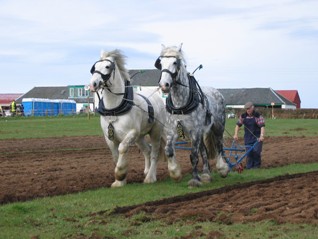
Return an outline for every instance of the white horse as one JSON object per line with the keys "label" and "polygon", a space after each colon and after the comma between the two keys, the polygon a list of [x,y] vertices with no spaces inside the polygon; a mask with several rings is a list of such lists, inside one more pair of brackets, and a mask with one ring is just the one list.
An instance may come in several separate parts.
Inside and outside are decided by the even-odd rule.
{"label": "white horse", "polygon": [[[225,127],[225,110],[224,99],[220,92],[213,88],[210,88],[203,92],[194,77],[188,73],[185,67],[185,61],[181,47],[167,47],[163,46],[161,53],[155,64],[156,68],[161,69],[161,76],[159,82],[159,86],[163,92],[169,93],[166,103],[166,108],[168,112],[166,126],[168,127],[167,136],[167,144],[165,148],[165,152],[169,161],[175,161],[175,146],[176,140],[180,137],[190,139],[192,146],[190,158],[192,165],[192,178],[187,184],[192,187],[200,186],[202,181],[211,181],[209,159],[217,158],[216,168],[223,177],[227,176],[229,170],[228,166],[223,159],[223,135]],[[197,168],[199,152],[203,160],[203,171],[200,177]]]}
{"label": "white horse", "polygon": [[[111,186],[118,187],[125,185],[127,176],[128,162],[126,156],[129,146],[135,143],[143,153],[145,160],[145,167],[144,172],[145,176],[144,183],[152,183],[156,181],[157,160],[164,157],[164,153],[159,153],[164,151],[164,147],[165,141],[162,136],[163,129],[165,122],[164,103],[158,94],[147,94],[143,90],[143,94],[136,94],[130,84],[130,77],[125,67],[125,56],[118,50],[101,53],[100,60],[95,63],[91,69],[92,77],[90,81],[90,90],[94,92],[101,92],[102,96],[99,103],[98,111],[100,114],[101,126],[107,143],[112,153],[113,159],[115,163],[115,180]],[[150,136],[150,146],[145,139],[146,134]]]}

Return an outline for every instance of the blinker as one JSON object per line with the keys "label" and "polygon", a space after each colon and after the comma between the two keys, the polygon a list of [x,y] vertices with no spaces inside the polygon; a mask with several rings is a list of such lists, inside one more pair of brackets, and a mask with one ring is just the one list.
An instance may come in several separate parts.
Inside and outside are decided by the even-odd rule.
{"label": "blinker", "polygon": [[95,62],[92,67],[90,71],[91,74],[94,74],[95,72],[100,73],[96,71],[95,70],[95,65],[99,62],[107,61],[111,63],[110,68],[109,66],[110,71],[113,71],[115,67],[114,61],[113,63],[112,61],[108,59],[103,59],[105,60],[100,60]]}
{"label": "blinker", "polygon": [[161,70],[162,69],[161,60],[159,56],[155,62],[154,66],[159,70]]}

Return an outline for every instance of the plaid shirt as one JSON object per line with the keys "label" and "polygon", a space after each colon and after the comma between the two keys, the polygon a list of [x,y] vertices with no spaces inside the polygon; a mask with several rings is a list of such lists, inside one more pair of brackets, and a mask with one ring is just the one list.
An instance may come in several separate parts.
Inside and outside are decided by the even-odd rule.
{"label": "plaid shirt", "polygon": [[262,115],[261,115],[257,112],[254,111],[252,114],[252,116],[250,116],[246,113],[242,114],[238,120],[237,124],[240,128],[244,123],[244,119],[246,118],[250,119],[251,118],[255,118],[256,123],[261,129],[261,127],[265,127],[265,121]]}

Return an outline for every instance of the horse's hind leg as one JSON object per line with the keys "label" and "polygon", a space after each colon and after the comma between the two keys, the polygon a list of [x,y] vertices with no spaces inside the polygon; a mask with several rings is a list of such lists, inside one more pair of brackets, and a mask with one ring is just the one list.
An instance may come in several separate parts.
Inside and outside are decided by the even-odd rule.
{"label": "horse's hind leg", "polygon": [[144,176],[145,175],[147,175],[150,169],[151,161],[150,163],[151,153],[151,149],[152,147],[146,142],[144,137],[140,137],[136,142],[136,143],[138,147],[142,152],[144,156],[145,160]]}
{"label": "horse's hind leg", "polygon": [[198,155],[201,143],[200,137],[194,137],[196,138],[192,138],[192,148],[190,158],[192,166],[192,178],[193,179],[189,180],[188,185],[190,187],[198,187],[202,185],[201,180],[198,173],[198,156],[200,155]]}
{"label": "horse's hind leg", "polygon": [[207,154],[207,150],[203,142],[201,142],[200,147],[200,151],[203,162],[203,170],[201,176],[201,181],[204,182],[211,182],[211,171],[209,162]]}
{"label": "horse's hind leg", "polygon": [[228,174],[230,170],[228,165],[225,161],[223,157],[224,153],[223,148],[223,131],[218,130],[215,128],[213,128],[214,131],[216,136],[215,137],[215,143],[218,154],[217,152],[216,157],[216,167],[219,173],[222,177],[226,177]]}
{"label": "horse's hind leg", "polygon": [[230,170],[229,171],[229,167],[228,165],[225,161],[223,157],[224,153],[223,152],[223,145],[219,145],[219,152],[216,158],[217,162],[216,163],[216,167],[218,171],[222,178],[223,177],[227,177],[228,174]]}
{"label": "horse's hind leg", "polygon": [[181,168],[176,159],[175,150],[175,139],[174,134],[167,135],[167,140],[165,148],[165,153],[167,157],[168,164],[168,168],[169,174],[172,179],[176,181],[180,181],[182,177]]}

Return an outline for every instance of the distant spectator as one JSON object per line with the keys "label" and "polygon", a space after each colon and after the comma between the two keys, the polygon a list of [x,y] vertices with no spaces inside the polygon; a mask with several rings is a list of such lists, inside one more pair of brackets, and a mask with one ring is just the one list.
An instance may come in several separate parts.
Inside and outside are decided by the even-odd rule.
{"label": "distant spectator", "polygon": [[17,106],[15,100],[13,100],[11,104],[10,110],[13,117],[14,116],[16,115]]}
{"label": "distant spectator", "polygon": [[22,103],[20,106],[21,117],[22,116],[24,116],[24,107]]}

